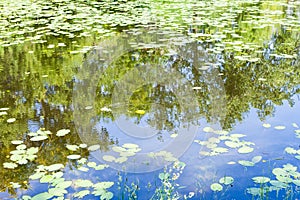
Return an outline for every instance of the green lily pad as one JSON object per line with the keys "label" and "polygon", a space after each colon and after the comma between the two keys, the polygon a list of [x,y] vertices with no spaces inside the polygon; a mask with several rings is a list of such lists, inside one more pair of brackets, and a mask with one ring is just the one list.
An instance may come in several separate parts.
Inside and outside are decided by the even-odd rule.
{"label": "green lily pad", "polygon": [[257,163],[258,163],[262,160],[262,156],[254,156],[251,161],[256,164]]}
{"label": "green lily pad", "polygon": [[220,177],[219,183],[223,184],[228,185],[232,184],[234,182],[234,178],[229,176],[225,176],[221,178]]}
{"label": "green lily pad", "polygon": [[47,170],[51,172],[54,171],[60,170],[60,169],[64,168],[64,165],[62,164],[53,164],[51,165],[46,167]]}
{"label": "green lily pad", "polygon": [[55,178],[51,175],[47,175],[43,176],[40,180],[40,183],[49,183],[50,182]]}
{"label": "green lily pad", "polygon": [[270,181],[270,178],[262,176],[256,176],[258,177],[253,177],[252,180],[256,183],[262,184],[266,183]]}
{"label": "green lily pad", "polygon": [[213,183],[213,185],[212,183],[210,187],[212,191],[218,192],[223,190],[223,186],[218,183]]}
{"label": "green lily pad", "polygon": [[67,190],[66,190],[62,188],[54,187],[56,188],[51,188],[48,190],[49,194],[52,194],[54,196],[61,196],[68,193]]}
{"label": "green lily pad", "polygon": [[126,143],[122,145],[123,148],[134,149],[140,147],[136,144],[130,143]]}
{"label": "green lily pad", "polygon": [[10,142],[13,144],[16,145],[22,144],[24,142],[21,140],[14,140]]}
{"label": "green lily pad", "polygon": [[287,188],[289,185],[285,183],[281,182],[277,180],[272,180],[271,179],[270,184],[278,188]]}
{"label": "green lily pad", "polygon": [[95,184],[94,183],[93,188],[98,189],[107,189],[113,186],[114,184],[114,182],[99,182]]}
{"label": "green lily pad", "polygon": [[40,136],[35,136],[29,139],[32,141],[40,141],[48,139],[48,136],[44,135],[38,135]]}
{"label": "green lily pad", "polygon": [[44,193],[40,193],[32,197],[31,200],[43,200],[41,199],[45,200],[43,199],[49,199],[53,197],[55,195],[50,194],[47,192],[42,192]]}
{"label": "green lily pad", "polygon": [[94,185],[94,184],[89,180],[77,179],[79,180],[75,180],[74,183],[76,187],[90,187]]}
{"label": "green lily pad", "polygon": [[100,145],[96,144],[98,145],[93,145],[88,147],[88,150],[91,151],[95,151],[99,149],[100,149]]}
{"label": "green lily pad", "polygon": [[72,151],[75,151],[79,149],[79,146],[75,145],[71,145],[67,144],[66,147],[68,149]]}
{"label": "green lily pad", "polygon": [[254,149],[254,148],[246,146],[244,146],[238,149],[238,151],[239,153],[244,154],[251,153]]}
{"label": "green lily pad", "polygon": [[108,162],[112,162],[116,160],[117,159],[113,156],[109,155],[104,155],[103,157],[103,161],[104,160]]}
{"label": "green lily pad", "polygon": [[253,166],[256,164],[251,161],[244,160],[240,160],[239,162],[238,160],[238,163],[244,166],[251,167],[249,166]]}
{"label": "green lily pad", "polygon": [[73,155],[68,155],[67,158],[71,160],[75,160],[81,158],[81,155],[75,154],[71,154]]}
{"label": "green lily pad", "polygon": [[58,137],[64,136],[70,133],[70,130],[68,129],[62,129],[58,131],[57,130],[56,136],[60,136]]}
{"label": "green lily pad", "polygon": [[13,169],[17,167],[18,165],[14,163],[10,162],[4,162],[3,165],[3,167],[9,169]]}
{"label": "green lily pad", "polygon": [[16,118],[9,118],[8,120],[7,118],[7,123],[12,123],[16,121]]}
{"label": "green lily pad", "polygon": [[87,195],[91,193],[90,192],[89,190],[83,190],[78,192],[77,192],[73,194],[73,197],[82,198]]}
{"label": "green lily pad", "polygon": [[279,130],[283,130],[287,127],[283,126],[275,126],[274,129]]}

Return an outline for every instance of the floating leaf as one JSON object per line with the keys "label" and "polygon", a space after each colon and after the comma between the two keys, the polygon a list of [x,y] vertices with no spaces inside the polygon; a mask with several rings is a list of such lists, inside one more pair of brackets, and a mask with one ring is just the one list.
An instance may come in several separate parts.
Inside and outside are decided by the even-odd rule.
{"label": "floating leaf", "polygon": [[256,164],[250,161],[245,160],[241,160],[239,161],[238,162],[238,163],[244,166],[251,167],[249,166],[253,166]]}
{"label": "floating leaf", "polygon": [[261,194],[261,189],[260,188],[256,188],[252,187],[253,188],[247,188],[247,193],[251,194],[252,195],[256,196]]}
{"label": "floating leaf", "polygon": [[81,171],[85,172],[89,171],[89,168],[87,168],[82,166],[77,168],[80,172]]}
{"label": "floating leaf", "polygon": [[114,184],[114,182],[100,182],[95,184],[92,186],[96,189],[107,189],[113,186]]}
{"label": "floating leaf", "polygon": [[225,176],[221,178],[220,177],[219,183],[223,184],[228,185],[232,184],[234,182],[234,178],[229,176]]}
{"label": "floating leaf", "polygon": [[257,156],[253,157],[251,161],[256,164],[257,163],[261,161],[262,160],[262,156]]}
{"label": "floating leaf", "polygon": [[213,183],[213,185],[212,183],[210,187],[212,191],[218,192],[223,190],[223,186],[218,183]]}
{"label": "floating leaf", "polygon": [[75,150],[79,149],[79,146],[75,145],[71,145],[67,144],[66,147],[68,149],[72,151],[77,151]]}
{"label": "floating leaf", "polygon": [[103,158],[103,160],[110,162],[112,162],[116,160],[117,159],[113,156],[109,155],[104,155]]}
{"label": "floating leaf", "polygon": [[290,147],[286,147],[285,149],[285,153],[286,152],[290,154],[297,154],[297,150],[293,149],[295,148]]}
{"label": "floating leaf", "polygon": [[80,144],[79,147],[82,148],[87,148],[87,144]]}
{"label": "floating leaf", "polygon": [[10,142],[13,144],[16,145],[22,144],[24,142],[21,140],[14,140]]}
{"label": "floating leaf", "polygon": [[75,180],[74,183],[76,187],[90,187],[94,185],[94,184],[89,180],[77,179],[79,180]]}
{"label": "floating leaf", "polygon": [[32,141],[41,141],[49,138],[47,137],[49,136],[43,135],[38,135],[40,136],[35,136],[29,139]]}
{"label": "floating leaf", "polygon": [[283,130],[287,127],[283,126],[275,126],[274,129],[279,130]]}
{"label": "floating leaf", "polygon": [[46,167],[47,170],[51,172],[54,171],[60,170],[60,169],[64,168],[64,165],[62,164],[53,164],[51,165]]}
{"label": "floating leaf", "polygon": [[66,190],[62,188],[54,187],[56,188],[51,188],[48,190],[49,194],[52,194],[54,196],[61,196],[68,193],[67,190]]}
{"label": "floating leaf", "polygon": [[214,132],[214,129],[210,127],[205,127],[204,126],[203,131],[208,133],[209,132]]}
{"label": "floating leaf", "polygon": [[17,167],[18,165],[14,163],[8,162],[4,162],[3,165],[3,167],[9,169],[13,169]]}
{"label": "floating leaf", "polygon": [[45,175],[45,172],[38,172],[29,176],[30,179],[33,180],[39,179]]}
{"label": "floating leaf", "polygon": [[129,159],[126,157],[120,157],[114,160],[116,163],[123,163],[127,161]]}
{"label": "floating leaf", "polygon": [[145,114],[145,110],[137,110],[134,112],[141,115]]}
{"label": "floating leaf", "polygon": [[100,145],[91,145],[93,146],[89,146],[88,149],[90,151],[95,151],[99,149],[100,149]]}
{"label": "floating leaf", "polygon": [[136,144],[130,143],[126,143],[122,145],[122,147],[132,149],[134,149],[140,147]]}
{"label": "floating leaf", "polygon": [[272,180],[271,179],[270,184],[278,188],[287,188],[289,185],[285,183],[281,182],[277,180]]}
{"label": "floating leaf", "polygon": [[73,154],[72,155],[68,155],[67,158],[73,160],[79,159],[81,156],[82,155]]}
{"label": "floating leaf", "polygon": [[7,118],[7,123],[12,123],[16,121],[16,118],[9,118],[8,120]]}
{"label": "floating leaf", "polygon": [[73,194],[73,197],[82,198],[87,195],[91,193],[90,192],[89,190],[83,190],[78,192],[77,192]]}
{"label": "floating leaf", "polygon": [[238,151],[239,153],[244,154],[252,152],[254,149],[252,147],[244,146],[238,149]]}
{"label": "floating leaf", "polygon": [[44,193],[40,193],[32,197],[31,200],[42,200],[49,199],[53,197],[53,195],[48,193],[49,192],[42,192]]}
{"label": "floating leaf", "polygon": [[261,176],[256,176],[258,177],[253,177],[252,180],[256,183],[262,184],[266,183],[270,181],[270,178]]}
{"label": "floating leaf", "polygon": [[64,136],[68,134],[69,132],[70,134],[70,130],[68,129],[62,129],[58,131],[57,130],[56,136]]}
{"label": "floating leaf", "polygon": [[271,124],[267,123],[265,123],[264,122],[263,127],[268,128],[272,127],[271,126]]}
{"label": "floating leaf", "polygon": [[126,152],[126,149],[122,147],[117,146],[113,146],[112,149],[114,151],[119,153],[124,152]]}
{"label": "floating leaf", "polygon": [[43,176],[40,180],[40,183],[49,183],[50,182],[55,178],[51,175],[47,175]]}
{"label": "floating leaf", "polygon": [[224,144],[229,147],[232,148],[237,148],[241,146],[241,144],[237,142],[229,141],[225,141]]}

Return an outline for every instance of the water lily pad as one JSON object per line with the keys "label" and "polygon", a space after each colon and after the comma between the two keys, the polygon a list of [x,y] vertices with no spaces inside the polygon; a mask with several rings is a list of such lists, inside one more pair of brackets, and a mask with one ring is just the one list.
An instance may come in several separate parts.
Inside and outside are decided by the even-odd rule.
{"label": "water lily pad", "polygon": [[47,175],[43,176],[40,180],[40,183],[47,183],[51,182],[54,178],[53,175]]}
{"label": "water lily pad", "polygon": [[35,136],[29,139],[32,141],[40,141],[48,139],[48,136],[44,135],[38,135],[40,136]]}
{"label": "water lily pad", "polygon": [[79,147],[82,148],[87,148],[87,144],[80,144]]}
{"label": "water lily pad", "polygon": [[69,129],[62,129],[58,131],[57,130],[56,136],[61,136],[59,137],[64,136],[66,135],[71,132],[70,131]]}
{"label": "water lily pad", "polygon": [[212,183],[210,187],[212,191],[218,192],[223,190],[223,186],[218,183],[213,183],[213,185]]}
{"label": "water lily pad", "polygon": [[83,190],[78,192],[77,192],[73,194],[73,197],[82,198],[87,195],[91,193],[90,192],[89,190]]}
{"label": "water lily pad", "polygon": [[268,128],[272,127],[271,126],[271,124],[267,123],[265,123],[264,122],[263,127]]}
{"label": "water lily pad", "polygon": [[93,188],[98,189],[107,189],[113,186],[114,184],[114,182],[99,182],[95,184],[94,183]]}
{"label": "water lily pad", "polygon": [[116,158],[114,161],[117,163],[123,163],[127,161],[129,159],[127,157],[121,156],[123,157]]}
{"label": "water lily pad", "polygon": [[122,147],[130,149],[134,149],[140,147],[136,144],[130,143],[126,143],[122,145]]}
{"label": "water lily pad", "polygon": [[49,194],[52,194],[54,196],[61,196],[68,193],[67,190],[66,190],[62,188],[54,187],[56,188],[51,188],[48,190]]}
{"label": "water lily pad", "polygon": [[68,149],[72,151],[75,151],[79,149],[79,146],[75,145],[71,145],[67,144],[66,147]]}
{"label": "water lily pad", "polygon": [[145,114],[145,110],[137,110],[134,112],[141,115]]}
{"label": "water lily pad", "polygon": [[261,161],[262,160],[262,156],[254,156],[251,161],[256,164],[257,163]]}
{"label": "water lily pad", "polygon": [[221,178],[220,177],[219,183],[223,184],[228,185],[232,184],[234,182],[234,178],[230,176],[225,176]]}
{"label": "water lily pad", "polygon": [[241,146],[241,144],[237,142],[229,141],[225,141],[224,144],[229,147],[232,148],[237,148]]}
{"label": "water lily pad", "polygon": [[14,140],[10,142],[13,144],[16,145],[22,144],[24,142],[21,140]]}
{"label": "water lily pad", "polygon": [[270,184],[278,188],[287,188],[289,185],[285,183],[281,182],[277,180],[272,180],[271,179]]}
{"label": "water lily pad", "polygon": [[67,158],[73,160],[74,160],[78,159],[82,156],[77,154],[71,154],[73,155],[68,155]]}
{"label": "water lily pad", "polygon": [[55,195],[50,194],[47,192],[42,192],[44,193],[40,193],[32,197],[31,200],[43,200],[41,199],[45,200],[43,199],[49,199],[53,197]]}
{"label": "water lily pad", "polygon": [[112,150],[119,153],[124,152],[126,152],[126,149],[122,147],[118,146],[114,146],[113,145]]}
{"label": "water lily pad", "polygon": [[239,160],[238,163],[244,166],[251,167],[249,166],[253,166],[256,164],[251,161],[243,160]]}
{"label": "water lily pad", "polygon": [[266,183],[270,181],[270,178],[262,176],[256,176],[258,177],[253,177],[252,179],[255,183],[262,184]]}
{"label": "water lily pad", "polygon": [[211,133],[214,132],[214,129],[210,127],[205,127],[204,126],[203,131],[208,133],[211,132]]}
{"label": "water lily pad", "polygon": [[3,165],[3,167],[9,169],[13,169],[17,167],[18,165],[14,163],[10,162],[4,162]]}
{"label": "water lily pad", "polygon": [[117,159],[113,156],[109,155],[104,155],[103,157],[103,161],[104,160],[108,162],[112,162],[116,160]]}
{"label": "water lily pad", "polygon": [[88,150],[91,151],[95,151],[99,149],[100,149],[100,145],[96,144],[98,145],[93,145],[88,147]]}
{"label": "water lily pad", "polygon": [[246,146],[244,146],[240,148],[239,147],[238,152],[242,154],[251,153],[254,149],[254,148]]}
{"label": "water lily pad", "polygon": [[46,167],[47,170],[51,172],[54,171],[60,170],[60,169],[64,168],[64,165],[62,164],[53,164],[51,165]]}
{"label": "water lily pad", "polygon": [[79,180],[75,180],[74,183],[76,187],[90,187],[94,185],[94,184],[89,180],[77,179]]}
{"label": "water lily pad", "polygon": [[274,129],[279,130],[283,130],[287,127],[283,126],[275,126]]}
{"label": "water lily pad", "polygon": [[9,118],[8,120],[7,118],[7,123],[12,123],[16,121],[16,118]]}

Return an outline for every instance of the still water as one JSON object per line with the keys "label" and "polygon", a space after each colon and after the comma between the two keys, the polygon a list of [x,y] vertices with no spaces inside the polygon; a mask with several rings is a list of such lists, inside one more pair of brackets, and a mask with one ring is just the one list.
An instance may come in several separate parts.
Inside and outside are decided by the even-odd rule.
{"label": "still water", "polygon": [[34,1],[5,1],[0,4],[0,20],[3,25],[0,31],[0,121],[1,125],[0,140],[0,199],[212,199],[299,199],[300,173],[299,169],[300,149],[300,77],[299,59],[300,53],[300,1],[187,1],[73,1],[69,0],[49,2],[38,0]]}

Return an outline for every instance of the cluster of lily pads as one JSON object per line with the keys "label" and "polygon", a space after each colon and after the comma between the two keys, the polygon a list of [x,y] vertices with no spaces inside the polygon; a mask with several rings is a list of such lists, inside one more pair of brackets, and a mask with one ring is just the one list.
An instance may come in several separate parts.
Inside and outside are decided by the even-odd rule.
{"label": "cluster of lily pads", "polygon": [[259,196],[263,197],[267,196],[269,192],[275,191],[277,192],[282,189],[287,190],[291,190],[292,186],[300,186],[300,172],[297,171],[297,167],[289,163],[286,164],[282,166],[284,167],[273,168],[272,173],[275,177],[275,179],[269,178],[271,177],[261,176],[253,177],[252,180],[260,187],[253,187],[247,188],[247,192],[252,195],[255,196]]}
{"label": "cluster of lily pads", "polygon": [[[87,195],[100,196],[100,199],[111,199],[114,194],[106,190],[115,184],[112,182],[108,182],[104,181],[104,182],[93,183],[92,181],[85,179],[66,180],[63,176],[65,175],[62,170],[66,167],[62,164],[53,164],[49,166],[39,165],[35,171],[36,173],[28,177],[32,180],[39,180],[40,183],[44,184],[48,184],[48,191],[39,193],[34,196],[25,195],[21,197],[24,200],[31,200],[48,199],[52,198],[58,200],[69,199],[64,196],[70,193],[66,190],[72,188],[76,191],[72,195],[71,199],[76,198],[81,199]],[[86,165],[89,166],[96,167],[93,163]]]}
{"label": "cluster of lily pads", "polygon": [[225,176],[221,178],[220,178],[218,183],[212,183],[210,186],[211,190],[217,192],[219,192],[223,190],[223,186],[220,184],[226,185],[224,186],[232,185],[233,181],[234,183],[234,178],[230,176]]}
{"label": "cluster of lily pads", "polygon": [[16,141],[11,141],[11,143],[17,145],[16,148],[17,149],[10,152],[11,155],[10,156],[6,156],[10,159],[11,162],[4,162],[3,165],[4,168],[13,169],[17,167],[19,165],[24,165],[28,163],[30,161],[32,161],[38,156],[36,155],[39,150],[39,148],[37,147],[33,147],[27,148],[27,147],[24,143],[23,145],[23,141],[19,140],[14,140]]}
{"label": "cluster of lily pads", "polygon": [[208,140],[204,141],[199,140],[195,140],[195,142],[207,148],[209,150],[203,151],[205,150],[199,151],[200,155],[207,156],[215,156],[219,154],[229,152],[229,148],[217,146],[222,142],[228,147],[233,149],[237,149],[238,153],[244,154],[251,153],[254,149],[254,148],[250,146],[256,145],[252,142],[246,141],[239,139],[246,136],[247,135],[242,134],[231,134],[230,135],[228,131],[220,130],[214,130],[213,128],[209,127],[205,127],[203,130],[204,132],[216,135],[216,137],[209,137]]}

